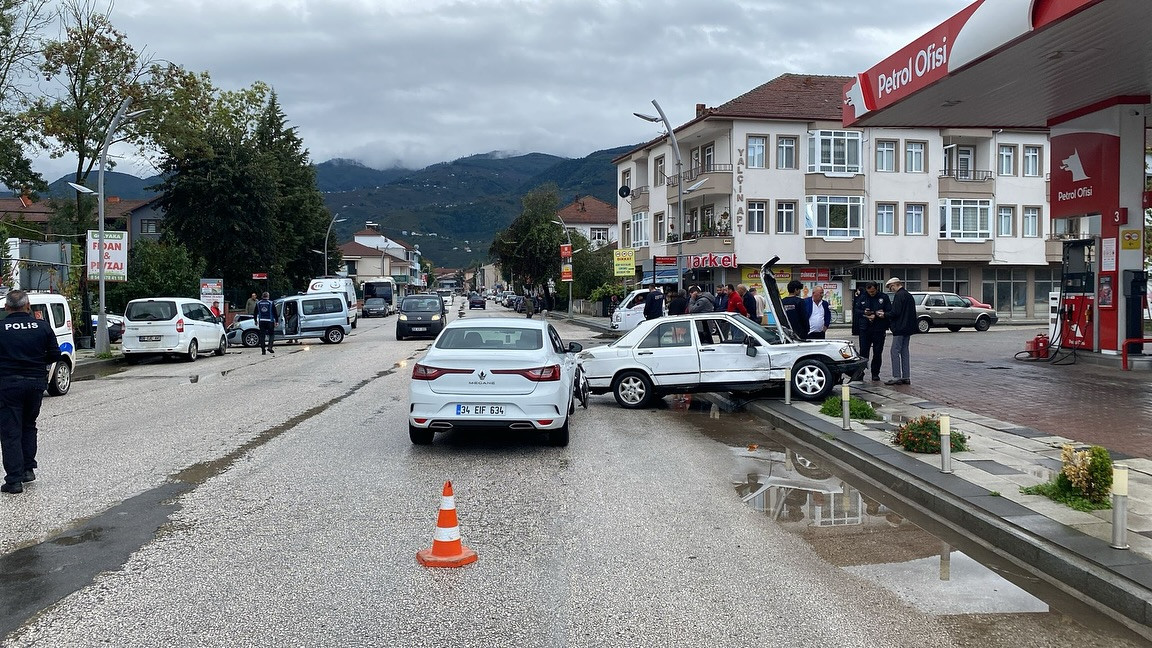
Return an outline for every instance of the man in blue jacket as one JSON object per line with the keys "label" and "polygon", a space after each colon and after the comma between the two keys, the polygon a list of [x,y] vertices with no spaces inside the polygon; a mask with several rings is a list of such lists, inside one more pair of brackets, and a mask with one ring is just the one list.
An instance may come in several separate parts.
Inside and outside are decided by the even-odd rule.
{"label": "man in blue jacket", "polygon": [[858,330],[861,356],[867,359],[871,356],[871,380],[875,382],[880,381],[880,370],[882,366],[882,358],[892,305],[887,295],[879,290],[878,282],[871,281],[866,284],[863,292],[856,298],[853,309],[854,323]]}
{"label": "man in blue jacket", "polygon": [[805,339],[826,339],[826,332],[830,325],[832,318],[830,306],[827,301],[823,299],[824,291],[822,287],[816,285],[813,289],[810,297],[804,299],[802,306],[803,313],[808,323],[808,333]]}
{"label": "man in blue jacket", "polygon": [[262,355],[269,353],[274,353],[273,345],[274,339],[275,326],[277,322],[277,316],[274,304],[269,298],[269,293],[265,291],[262,295],[262,299],[257,302],[255,310],[257,314],[255,318],[259,328],[261,344]]}

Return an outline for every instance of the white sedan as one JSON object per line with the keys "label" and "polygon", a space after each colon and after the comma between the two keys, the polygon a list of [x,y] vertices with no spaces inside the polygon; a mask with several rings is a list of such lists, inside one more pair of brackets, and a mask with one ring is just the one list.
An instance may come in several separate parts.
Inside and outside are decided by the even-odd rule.
{"label": "white sedan", "polygon": [[793,391],[802,399],[817,400],[826,397],[842,376],[855,374],[865,366],[865,360],[858,356],[851,342],[840,340],[796,341],[787,329],[778,324],[762,326],[734,313],[715,312],[701,314],[664,317],[641,322],[636,328],[612,343],[583,351],[578,356],[592,393],[602,394],[611,391],[619,404],[626,408],[643,408],[665,394],[705,391],[752,391],[791,380]]}
{"label": "white sedan", "polygon": [[431,444],[435,432],[461,428],[503,428],[547,431],[551,445],[564,446],[569,443],[569,417],[574,411],[582,383],[576,355],[583,348],[577,343],[564,344],[557,332],[547,321],[522,318],[457,319],[448,324],[422,359],[414,365],[409,390],[409,429],[411,441],[416,444]]}

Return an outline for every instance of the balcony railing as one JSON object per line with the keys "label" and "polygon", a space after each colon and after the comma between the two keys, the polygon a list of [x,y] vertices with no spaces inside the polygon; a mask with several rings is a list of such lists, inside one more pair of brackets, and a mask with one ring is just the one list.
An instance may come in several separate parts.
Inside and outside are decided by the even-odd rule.
{"label": "balcony railing", "polygon": [[994,175],[992,171],[986,170],[960,169],[947,169],[938,177],[943,178],[950,178],[958,181],[977,182],[981,182],[991,180]]}
{"label": "balcony railing", "polygon": [[[730,237],[732,234],[730,224],[724,225],[713,225],[705,224],[694,230],[685,233],[684,240],[692,240],[701,238],[720,237]],[[680,241],[679,235],[675,233],[668,233],[667,242],[672,243]]]}
{"label": "balcony railing", "polygon": [[[679,177],[685,181],[690,182],[695,179],[704,174],[718,172],[732,173],[734,166],[731,164],[710,164],[691,168],[681,173]],[[670,186],[675,186],[678,181],[678,177],[674,175],[672,176],[666,176],[666,184]]]}

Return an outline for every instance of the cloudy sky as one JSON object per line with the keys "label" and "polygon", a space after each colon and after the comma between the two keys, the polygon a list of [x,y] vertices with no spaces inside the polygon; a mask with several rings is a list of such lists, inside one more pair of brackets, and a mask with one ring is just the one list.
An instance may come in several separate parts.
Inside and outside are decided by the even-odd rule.
{"label": "cloudy sky", "polygon": [[[657,126],[634,118],[633,112],[654,113],[650,100],[657,99],[675,126],[693,118],[696,103],[717,106],[783,73],[852,74],[865,70],[971,2],[965,0],[523,0],[115,0],[111,19],[136,48],[196,71],[207,71],[219,87],[236,90],[264,80],[276,89],[290,124],[297,127],[315,163],[342,156],[378,168],[400,165],[412,168],[493,150],[581,157],[597,150],[644,141],[661,133]],[[55,179],[75,162],[41,160],[36,168]],[[123,163],[118,170],[147,177],[154,170]]]}

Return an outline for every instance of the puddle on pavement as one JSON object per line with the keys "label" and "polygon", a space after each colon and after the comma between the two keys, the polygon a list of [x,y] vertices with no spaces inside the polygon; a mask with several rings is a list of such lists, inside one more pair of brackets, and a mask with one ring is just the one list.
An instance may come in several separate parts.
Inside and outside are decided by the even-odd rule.
{"label": "puddle on pavement", "polygon": [[[730,447],[733,458],[731,477],[736,496],[809,545],[824,561],[887,589],[921,613],[942,617],[960,635],[974,631],[986,646],[1018,645],[1020,623],[1031,623],[1076,639],[1071,645],[1148,646],[1147,641],[1090,606],[1070,596],[1045,581],[936,522],[925,513],[830,469],[820,456],[796,450],[785,437],[768,428],[757,418],[741,412],[723,411],[705,399],[688,395],[665,398],[670,409],[680,407],[707,436]],[[1001,644],[989,643],[985,639],[996,634],[1017,639]]]}

